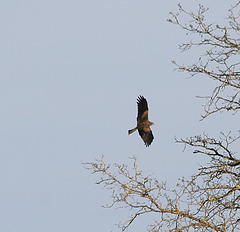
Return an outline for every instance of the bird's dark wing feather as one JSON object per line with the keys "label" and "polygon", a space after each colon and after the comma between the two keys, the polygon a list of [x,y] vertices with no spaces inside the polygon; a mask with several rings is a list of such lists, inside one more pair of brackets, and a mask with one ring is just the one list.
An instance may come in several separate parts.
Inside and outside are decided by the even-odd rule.
{"label": "bird's dark wing feather", "polygon": [[138,129],[139,134],[143,140],[146,146],[148,147],[152,142],[154,138],[154,137],[150,128],[145,128],[141,129]]}
{"label": "bird's dark wing feather", "polygon": [[137,100],[138,110],[137,122],[138,121],[143,121],[148,120],[148,106],[147,101],[144,97],[140,95]]}

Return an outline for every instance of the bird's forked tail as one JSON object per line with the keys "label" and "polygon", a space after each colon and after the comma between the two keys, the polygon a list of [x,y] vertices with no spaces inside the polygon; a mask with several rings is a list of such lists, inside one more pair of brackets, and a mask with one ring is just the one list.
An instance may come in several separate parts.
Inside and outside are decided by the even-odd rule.
{"label": "bird's forked tail", "polygon": [[137,126],[136,128],[129,130],[128,129],[128,133],[129,135],[137,130]]}

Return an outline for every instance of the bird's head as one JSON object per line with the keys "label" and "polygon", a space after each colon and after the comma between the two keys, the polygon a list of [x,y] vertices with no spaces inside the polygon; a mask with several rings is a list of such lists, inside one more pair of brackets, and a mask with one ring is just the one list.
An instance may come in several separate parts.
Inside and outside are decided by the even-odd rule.
{"label": "bird's head", "polygon": [[155,125],[155,123],[151,122],[150,121],[150,126]]}

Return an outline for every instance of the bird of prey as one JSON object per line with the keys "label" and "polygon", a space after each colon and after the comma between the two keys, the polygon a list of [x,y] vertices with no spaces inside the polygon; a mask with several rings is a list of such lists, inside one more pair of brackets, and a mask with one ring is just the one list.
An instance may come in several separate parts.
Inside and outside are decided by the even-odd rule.
{"label": "bird of prey", "polygon": [[148,118],[148,105],[147,101],[144,97],[140,95],[137,99],[138,110],[137,121],[137,125],[134,129],[128,130],[128,133],[129,135],[137,130],[138,130],[139,134],[147,147],[151,144],[154,138],[154,137],[150,128],[151,125],[154,125],[154,123],[149,121]]}

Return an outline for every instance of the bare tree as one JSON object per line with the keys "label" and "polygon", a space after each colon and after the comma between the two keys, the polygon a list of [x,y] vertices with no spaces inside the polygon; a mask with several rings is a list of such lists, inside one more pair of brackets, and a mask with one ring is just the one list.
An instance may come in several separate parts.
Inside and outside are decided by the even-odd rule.
{"label": "bare tree", "polygon": [[200,168],[198,173],[192,176],[190,180],[185,180],[183,177],[175,189],[170,189],[165,182],[160,182],[151,176],[144,176],[142,172],[138,170],[136,157],[133,157],[133,168],[123,165],[116,164],[108,165],[104,162],[103,158],[95,162],[85,163],[86,167],[94,173],[100,173],[102,176],[97,183],[101,184],[112,192],[112,203],[109,207],[116,206],[122,208],[128,208],[133,212],[127,221],[119,225],[124,232],[136,218],[150,213],[159,214],[152,225],[148,226],[148,230],[153,232],[160,231],[237,231],[240,229],[238,223],[240,220],[240,164],[240,159],[235,158],[234,153],[230,151],[230,145],[238,139],[225,134],[220,140],[210,138],[206,135],[187,139],[182,139],[177,142],[189,145],[196,148],[193,153],[207,154],[210,158],[210,162],[208,166]]}
{"label": "bare tree", "polygon": [[[134,164],[131,168],[126,165],[114,164],[106,164],[103,158],[92,162],[84,163],[85,167],[95,173],[100,173],[102,178],[97,182],[112,192],[112,203],[109,207],[117,206],[130,209],[132,213],[125,222],[118,224],[122,231],[127,230],[136,218],[149,214],[154,214],[155,219],[147,229],[152,232],[161,231],[240,231],[240,157],[233,145],[239,140],[240,134],[235,135],[221,133],[218,139],[212,138],[206,134],[196,136],[184,139],[176,139],[176,142],[192,148],[194,154],[206,155],[209,159],[208,164],[200,167],[194,175],[187,179],[181,178],[175,189],[170,189],[165,182],[160,181],[150,175],[144,175],[138,168],[136,156],[132,158]],[[200,5],[196,13],[186,11],[179,4],[179,12],[171,14],[172,18],[168,21],[178,26],[191,35],[191,41],[180,45],[180,50],[185,51],[195,46],[204,51],[194,64],[188,66],[176,64],[178,70],[185,71],[191,75],[202,74],[216,81],[217,85],[209,96],[205,96],[206,102],[202,119],[224,110],[236,113],[240,107],[240,61],[239,57],[240,51],[240,16],[239,12],[240,2],[236,2],[229,10],[226,25],[220,25],[216,23],[208,22],[204,19],[208,9]]]}
{"label": "bare tree", "polygon": [[[168,21],[181,27],[187,34],[191,36],[191,41],[181,44],[179,47],[181,51],[185,51],[195,47],[200,47],[202,54],[199,56],[194,64],[188,66],[177,64],[176,62],[172,62],[177,65],[178,70],[188,72],[192,76],[199,74],[204,74],[214,80],[218,83],[215,89],[213,90],[211,95],[205,97],[208,101],[205,106],[205,112],[202,116],[203,119],[212,114],[224,110],[236,112],[240,107],[239,93],[240,87],[240,25],[239,2],[238,2],[228,10],[229,13],[226,19],[227,25],[222,26],[213,22],[205,22],[205,14],[210,10],[201,5],[199,7],[197,13],[189,12],[185,11],[180,4],[179,6],[179,10],[176,14],[170,13],[173,19],[168,19]],[[188,21],[185,24],[186,16]]]}

